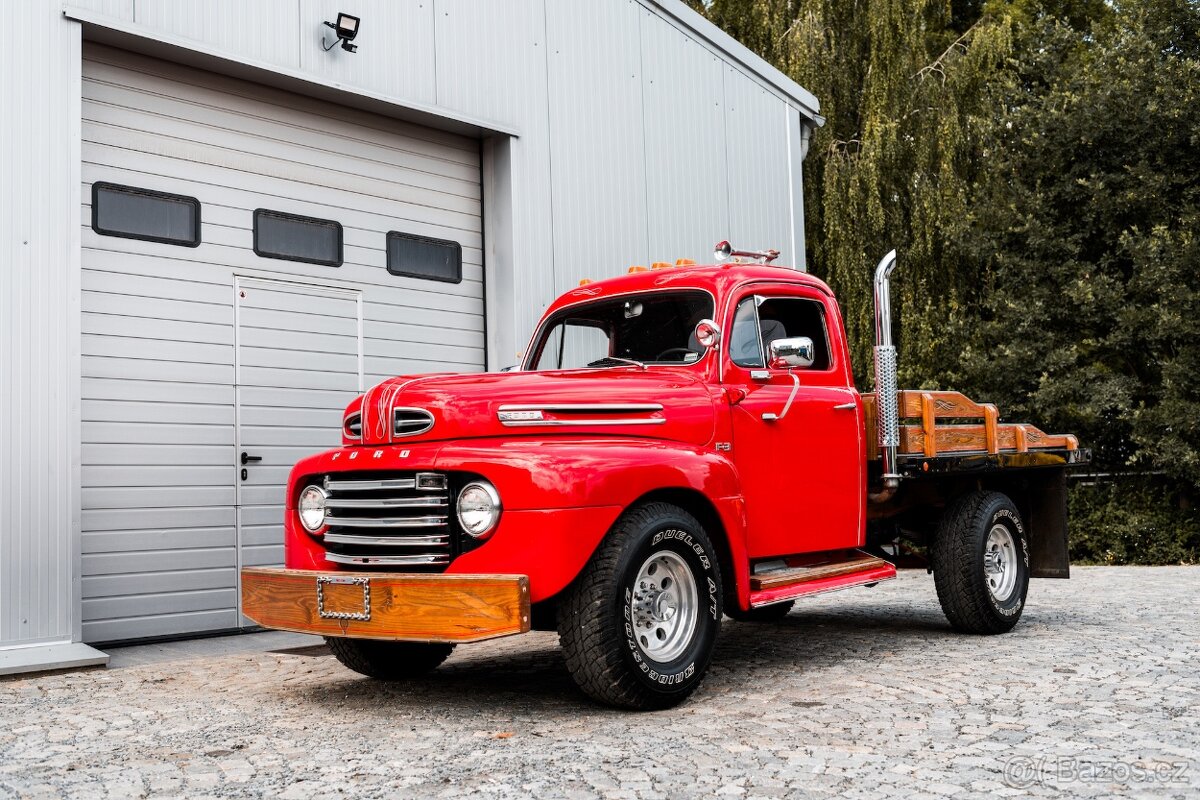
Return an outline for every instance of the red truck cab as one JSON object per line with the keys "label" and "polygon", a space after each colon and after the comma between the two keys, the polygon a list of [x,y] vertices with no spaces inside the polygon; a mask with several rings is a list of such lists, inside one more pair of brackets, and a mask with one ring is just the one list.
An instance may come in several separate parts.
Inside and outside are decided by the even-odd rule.
{"label": "red truck cab", "polygon": [[[922,423],[921,465],[896,441],[906,427],[877,417],[907,409],[907,394],[863,395],[855,388],[841,312],[830,288],[810,274],[768,265],[729,262],[712,266],[666,265],[580,286],[554,301],[537,327],[520,369],[501,373],[401,376],[375,385],[345,410],[342,447],[301,460],[290,473],[285,529],[286,568],[243,570],[243,611],[264,626],[323,634],[342,663],[374,678],[408,678],[438,665],[456,644],[544,628],[558,630],[572,675],[584,691],[602,702],[630,708],[664,708],[691,694],[704,674],[723,615],[756,622],[779,617],[805,594],[890,579],[906,541],[929,545],[949,586],[953,570],[969,572],[974,594],[938,590],[953,625],[989,634],[1010,629],[1019,618],[1029,577],[1066,572],[1061,474],[1087,457],[1070,437],[1049,437],[1027,425],[1009,435],[987,408],[948,392],[942,400],[965,419],[980,409],[984,425],[939,425],[936,399]],[[967,446],[938,445],[950,428]],[[954,531],[941,532],[948,514],[959,520]]]}

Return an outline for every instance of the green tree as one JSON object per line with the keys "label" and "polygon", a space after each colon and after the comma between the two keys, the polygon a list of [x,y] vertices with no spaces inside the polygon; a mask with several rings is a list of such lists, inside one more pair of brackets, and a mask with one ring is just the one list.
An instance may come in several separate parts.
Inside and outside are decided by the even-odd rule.
{"label": "green tree", "polygon": [[[955,236],[980,267],[984,290],[972,343],[962,353],[958,378],[966,385],[998,402],[1009,416],[1029,418],[1054,428],[1078,432],[1094,449],[1100,470],[1153,473],[1153,483],[1109,485],[1127,522],[1113,541],[1130,539],[1166,551],[1160,541],[1169,538],[1194,560],[1200,553],[1197,519],[1189,510],[1200,491],[1200,302],[1196,289],[1200,264],[1200,5],[1188,0],[1133,0],[1112,5],[1084,31],[1049,17],[1032,19],[1021,31],[1010,82],[994,88],[999,112],[984,141],[989,163],[966,200],[969,210]],[[1167,523],[1160,507],[1151,525],[1143,498],[1151,496],[1183,510]],[[1137,549],[1127,542],[1114,550],[1099,545],[1091,555],[1102,560]]]}

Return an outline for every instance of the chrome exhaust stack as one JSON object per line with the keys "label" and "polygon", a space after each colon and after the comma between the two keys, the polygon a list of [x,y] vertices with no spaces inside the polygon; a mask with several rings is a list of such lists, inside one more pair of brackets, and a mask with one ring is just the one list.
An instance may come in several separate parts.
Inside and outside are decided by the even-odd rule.
{"label": "chrome exhaust stack", "polygon": [[872,502],[883,502],[890,498],[899,486],[900,476],[896,470],[898,449],[900,442],[897,376],[897,356],[892,340],[889,278],[896,265],[896,251],[892,250],[879,262],[874,277],[875,331],[876,343],[874,354],[877,426],[882,463],[883,491],[870,496]]}

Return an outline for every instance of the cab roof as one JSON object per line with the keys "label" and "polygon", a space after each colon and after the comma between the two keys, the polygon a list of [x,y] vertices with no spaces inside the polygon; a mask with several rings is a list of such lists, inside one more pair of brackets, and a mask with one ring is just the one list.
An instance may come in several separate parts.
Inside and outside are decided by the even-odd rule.
{"label": "cab roof", "polygon": [[811,274],[787,267],[750,263],[729,262],[724,264],[672,266],[636,272],[601,280],[584,282],[576,288],[566,291],[553,302],[545,314],[551,314],[564,307],[588,300],[639,292],[674,288],[683,290],[696,289],[708,291],[718,300],[735,287],[748,282],[765,281],[790,283],[813,287],[832,297],[833,293],[825,283]]}

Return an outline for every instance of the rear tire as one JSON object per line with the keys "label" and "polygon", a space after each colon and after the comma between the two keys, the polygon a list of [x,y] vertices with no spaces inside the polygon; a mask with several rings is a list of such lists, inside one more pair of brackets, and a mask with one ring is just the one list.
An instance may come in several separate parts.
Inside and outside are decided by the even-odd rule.
{"label": "rear tire", "polygon": [[443,663],[454,649],[455,645],[407,642],[384,641],[338,637],[326,637],[325,641],[338,661],[348,668],[363,675],[381,680],[394,681],[416,678],[428,673]]}
{"label": "rear tire", "polygon": [[698,519],[678,507],[664,503],[650,503],[627,511],[617,522],[560,603],[558,629],[568,669],[580,689],[598,702],[621,708],[644,710],[669,708],[683,701],[697,688],[709,665],[722,614],[722,586],[715,550]]}
{"label": "rear tire", "polygon": [[947,618],[954,628],[963,632],[988,635],[1008,632],[1018,623],[1024,608],[1029,583],[1029,558],[1026,534],[1017,508],[1006,495],[993,491],[977,491],[958,498],[947,507],[939,524],[932,550],[935,584],[940,603]]}
{"label": "rear tire", "polygon": [[776,622],[785,618],[795,605],[794,599],[787,601],[744,611],[739,608],[731,607],[724,610],[727,616],[736,621],[765,623]]}

